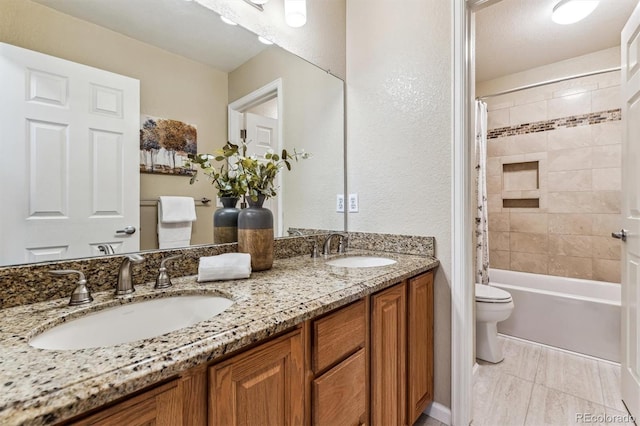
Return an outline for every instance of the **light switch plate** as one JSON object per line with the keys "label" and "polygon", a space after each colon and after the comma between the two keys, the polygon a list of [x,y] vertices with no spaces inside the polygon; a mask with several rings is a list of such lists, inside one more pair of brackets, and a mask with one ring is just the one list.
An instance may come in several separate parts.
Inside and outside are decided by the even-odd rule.
{"label": "light switch plate", "polygon": [[353,194],[349,194],[348,203],[348,212],[353,213],[358,212],[359,210],[358,198],[358,194],[356,193],[351,193]]}
{"label": "light switch plate", "polygon": [[336,201],[336,212],[342,213],[345,211],[344,200],[344,194],[337,194]]}

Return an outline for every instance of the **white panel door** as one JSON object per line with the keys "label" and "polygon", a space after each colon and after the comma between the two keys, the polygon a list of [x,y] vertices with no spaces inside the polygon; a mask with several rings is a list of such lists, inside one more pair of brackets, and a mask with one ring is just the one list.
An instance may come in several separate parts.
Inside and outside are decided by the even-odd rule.
{"label": "white panel door", "polygon": [[639,337],[640,325],[640,172],[640,160],[640,6],[637,6],[623,30],[621,37],[622,74],[621,88],[623,99],[622,117],[624,121],[622,167],[623,178],[622,217],[623,226],[626,232],[626,244],[622,245],[622,356],[621,369],[622,397],[632,416],[637,419],[640,415],[640,341]]}
{"label": "white panel door", "polygon": [[0,265],[100,255],[99,244],[110,244],[116,253],[139,250],[139,232],[129,234],[116,232],[128,226],[139,228],[139,171],[138,167],[139,145],[139,81],[134,79],[6,44],[0,43],[0,135],[2,180],[0,218]]}
{"label": "white panel door", "polygon": [[[263,158],[264,154],[271,149],[280,156],[280,149],[278,146],[278,120],[271,118],[247,112],[245,116],[246,141],[248,144],[248,150],[247,155],[255,154],[259,158]],[[279,195],[266,201],[264,206],[272,211],[274,219],[274,232],[277,237],[282,235],[280,211],[279,204],[280,196],[282,189],[281,172],[276,178],[275,184],[278,188],[276,190]]]}

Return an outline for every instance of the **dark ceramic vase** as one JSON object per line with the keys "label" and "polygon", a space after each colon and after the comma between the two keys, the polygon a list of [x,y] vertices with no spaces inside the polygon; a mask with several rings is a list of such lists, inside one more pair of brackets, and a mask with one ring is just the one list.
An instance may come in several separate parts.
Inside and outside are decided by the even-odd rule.
{"label": "dark ceramic vase", "polygon": [[214,244],[232,243],[238,241],[238,217],[241,210],[235,207],[239,199],[240,198],[232,197],[220,197],[223,208],[217,209],[213,216],[213,226]]}
{"label": "dark ceramic vase", "polygon": [[251,254],[251,261],[252,271],[259,271],[271,269],[273,262],[274,244],[273,221],[273,217],[272,213],[269,209],[262,207],[265,199],[264,195],[260,195],[257,201],[253,201],[249,196],[247,199],[249,206],[241,210],[238,216],[238,252]]}

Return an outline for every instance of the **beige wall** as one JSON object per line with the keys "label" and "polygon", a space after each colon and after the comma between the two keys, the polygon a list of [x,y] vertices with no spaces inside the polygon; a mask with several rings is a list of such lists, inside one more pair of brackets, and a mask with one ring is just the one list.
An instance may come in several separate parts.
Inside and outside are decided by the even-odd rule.
{"label": "beige wall", "polygon": [[344,230],[344,215],[335,211],[336,194],[344,192],[344,121],[343,82],[298,57],[278,48],[272,48],[264,51],[229,74],[229,102],[234,101],[277,79],[282,78],[283,106],[283,146],[290,151],[302,149],[312,154],[311,158],[292,163],[292,171],[283,170],[283,183],[278,195],[283,197],[284,231],[290,227],[340,230]]}
{"label": "beige wall", "polygon": [[[620,241],[610,238],[610,233],[620,227],[621,153],[621,120],[561,125],[550,130],[488,139],[488,157],[487,176],[489,207],[489,242],[491,267],[511,270],[614,282],[620,282]],[[514,129],[524,123],[535,123],[558,119],[569,119],[587,114],[615,110],[621,108],[619,87],[620,71],[569,80],[487,99],[489,110],[489,130],[500,128]],[[519,190],[530,190],[531,180],[527,180],[526,172],[504,172],[503,164],[539,160],[539,190],[529,191],[529,196],[540,197],[540,208],[503,208],[503,198],[514,198]]]}
{"label": "beige wall", "polygon": [[451,61],[451,2],[412,0],[399,3],[395,0],[347,0],[347,115],[348,121],[347,154],[348,190],[359,194],[360,212],[348,216],[349,231],[357,231],[436,236],[436,254],[441,263],[435,278],[435,401],[448,407],[451,401],[451,317],[450,302],[451,252],[451,167],[452,147],[451,90],[452,84]]}
{"label": "beige wall", "polygon": [[[210,151],[226,142],[227,74],[206,66],[140,42],[87,22],[63,14],[27,0],[1,0],[0,5],[0,41],[135,78],[140,80],[141,113],[159,117],[175,119],[196,125],[198,132],[198,151]],[[187,177],[141,174],[141,199],[155,199],[160,195],[185,195],[215,199],[215,190],[204,178],[191,187]],[[141,207],[141,249],[157,248],[156,224],[157,220],[156,207]],[[198,244],[212,242],[212,207],[197,207],[198,220],[195,224],[191,243]]]}
{"label": "beige wall", "polygon": [[346,25],[345,16],[345,8],[346,0],[307,0],[307,22],[303,27],[297,28],[289,27],[284,20],[284,0],[271,0],[263,7],[265,11],[261,12],[240,0],[194,0],[233,20],[256,34],[264,36],[285,49],[317,65],[342,79],[346,77],[345,38]]}

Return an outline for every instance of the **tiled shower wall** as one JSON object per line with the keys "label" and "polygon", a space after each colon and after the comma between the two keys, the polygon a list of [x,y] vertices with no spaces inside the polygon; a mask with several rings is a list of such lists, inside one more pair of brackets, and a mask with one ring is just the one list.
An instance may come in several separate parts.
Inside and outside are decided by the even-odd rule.
{"label": "tiled shower wall", "polygon": [[[620,282],[620,242],[610,237],[611,232],[620,229],[621,155],[621,135],[619,71],[560,82],[487,99],[489,111],[487,177],[489,228],[490,265],[494,268],[613,282]],[[503,198],[538,198],[539,207],[504,208]],[[520,174],[508,170],[520,170],[508,165],[506,173],[503,164],[527,163],[535,165],[535,170],[528,169]]]}

